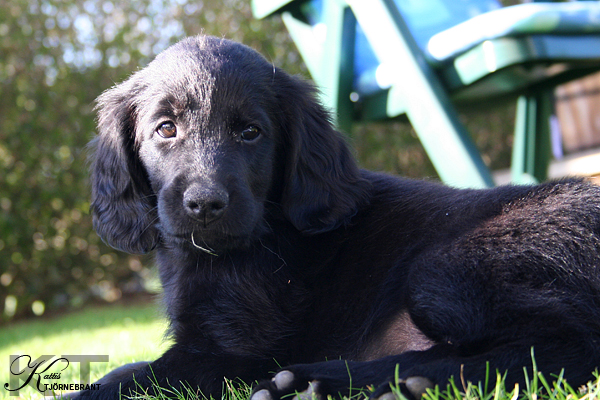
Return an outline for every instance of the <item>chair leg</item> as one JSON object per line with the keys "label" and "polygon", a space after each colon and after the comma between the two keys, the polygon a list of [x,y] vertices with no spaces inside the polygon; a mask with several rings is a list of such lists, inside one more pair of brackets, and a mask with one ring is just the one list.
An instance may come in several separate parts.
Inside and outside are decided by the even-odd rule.
{"label": "chair leg", "polygon": [[413,38],[403,18],[392,0],[373,0],[367,1],[353,0],[348,2],[382,64],[386,64],[396,71],[395,81],[388,93],[386,107],[387,117],[394,117],[405,112],[441,179],[452,186],[463,187],[490,187],[494,185],[493,178],[468,132],[462,123],[442,83],[431,66],[426,63],[422,52]]}
{"label": "chair leg", "polygon": [[541,182],[547,179],[551,151],[549,118],[552,112],[552,90],[545,90],[540,93],[529,95],[523,95],[518,99],[513,148],[511,175],[513,183],[520,184],[529,184]]}
{"label": "chair leg", "polygon": [[326,39],[323,43],[315,39],[313,27],[299,20],[290,12],[284,12],[282,16],[284,22],[299,50],[314,80],[319,87],[321,99],[330,109],[338,128],[345,132],[350,133],[352,128],[354,106],[350,99],[350,95],[352,91],[356,20],[350,8],[344,1],[336,0],[325,0],[324,5],[324,23],[327,27]]}

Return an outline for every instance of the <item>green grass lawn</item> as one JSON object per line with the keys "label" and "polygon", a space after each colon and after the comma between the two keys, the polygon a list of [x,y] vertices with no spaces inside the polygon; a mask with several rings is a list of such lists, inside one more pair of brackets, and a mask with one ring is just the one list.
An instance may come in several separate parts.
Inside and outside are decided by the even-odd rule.
{"label": "green grass lawn", "polygon": [[[10,382],[8,365],[11,354],[29,354],[34,360],[41,355],[108,355],[109,361],[91,363],[91,383],[114,368],[133,361],[153,360],[165,351],[169,344],[163,337],[167,325],[153,302],[134,305],[90,308],[77,312],[51,318],[16,323],[0,329],[0,399],[42,399],[40,393],[28,386],[20,390],[18,397],[9,396],[4,384]],[[590,383],[584,390],[571,388],[555,377],[546,379],[540,375],[533,376],[526,387],[504,387],[501,378],[491,372],[487,391],[484,384],[474,385],[458,381],[443,388],[431,391],[424,397],[428,400],[513,400],[520,399],[585,400],[600,399],[600,379]],[[62,372],[59,364],[48,372],[60,372],[60,383],[79,383],[79,365],[72,364]],[[223,396],[227,400],[247,400],[249,387],[234,388],[231,382],[226,382],[230,390]],[[198,400],[202,397],[187,394],[179,396],[182,399]],[[364,396],[357,394],[353,400]],[[22,361],[21,368],[26,364]]]}
{"label": "green grass lawn", "polygon": [[[33,360],[42,355],[108,355],[109,362],[90,363],[90,377],[93,382],[115,367],[134,361],[153,360],[168,348],[168,343],[163,338],[167,325],[165,320],[161,318],[156,305],[151,301],[146,304],[90,308],[49,319],[42,319],[17,323],[0,328],[0,398],[15,399],[40,399],[40,393],[28,386],[18,392],[20,397],[8,396],[4,386],[9,380],[9,357],[13,354],[24,354],[31,355]],[[61,379],[54,381],[60,383],[79,383],[79,365],[73,363],[61,373]],[[50,368],[48,372],[60,371],[61,363],[57,363],[55,368]],[[25,367],[26,359],[21,362],[21,368]]]}

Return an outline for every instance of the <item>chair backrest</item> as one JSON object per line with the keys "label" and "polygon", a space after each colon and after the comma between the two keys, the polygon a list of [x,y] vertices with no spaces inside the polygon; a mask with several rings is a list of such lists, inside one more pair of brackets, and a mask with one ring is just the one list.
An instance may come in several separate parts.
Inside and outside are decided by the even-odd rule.
{"label": "chair backrest", "polygon": [[[503,6],[496,0],[394,0],[395,5],[403,16],[415,40],[422,49],[426,49],[428,41],[433,35],[467,20],[477,15],[500,8]],[[357,23],[355,51],[355,73],[358,77],[364,72],[377,66],[379,62],[360,26]],[[302,10],[309,23],[314,26],[323,22],[323,0],[311,0],[303,4]]]}
{"label": "chair backrest", "polygon": [[[415,40],[421,49],[425,50],[431,37],[438,33],[467,20],[473,17],[503,7],[498,1],[494,0],[393,0],[396,6],[402,15]],[[378,90],[378,86],[369,89],[370,81],[369,72],[374,74],[380,63],[373,51],[361,27],[357,24],[355,47],[354,72],[355,78],[355,87],[362,93],[368,93],[372,90]],[[322,6],[322,0],[313,0],[315,14],[319,13]]]}
{"label": "chair backrest", "polygon": [[394,0],[394,2],[404,18],[406,23],[419,46],[423,49],[425,49],[429,40],[433,35],[483,13],[503,7],[497,0]]}

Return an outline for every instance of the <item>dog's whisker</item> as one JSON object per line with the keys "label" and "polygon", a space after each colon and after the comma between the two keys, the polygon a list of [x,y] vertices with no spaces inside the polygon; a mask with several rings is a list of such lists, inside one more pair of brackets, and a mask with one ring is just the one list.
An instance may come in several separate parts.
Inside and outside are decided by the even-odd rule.
{"label": "dog's whisker", "polygon": [[[142,234],[146,232],[149,228],[150,229],[155,226],[155,223],[159,220],[159,216],[157,214],[153,219],[149,221],[141,232]],[[147,216],[154,211],[158,210],[157,209],[157,207],[153,207],[152,209],[148,210],[145,214],[145,216]]]}
{"label": "dog's whisker", "polygon": [[283,263],[279,268],[272,272],[274,273],[274,274],[278,272],[284,267],[288,265],[286,261],[282,257],[280,254],[272,250],[264,244],[262,240],[259,239],[259,242],[263,248],[264,248],[279,258]]}
{"label": "dog's whisker", "polygon": [[208,246],[204,243],[206,247],[203,247],[195,243],[194,236],[194,232],[192,232],[191,237],[191,242],[195,248],[196,247],[198,249],[203,251],[213,256],[218,256],[215,251]]}
{"label": "dog's whisker", "polygon": [[157,198],[157,195],[154,193],[149,193],[151,194],[146,194],[142,196],[140,196],[141,199],[146,200],[153,198]]}

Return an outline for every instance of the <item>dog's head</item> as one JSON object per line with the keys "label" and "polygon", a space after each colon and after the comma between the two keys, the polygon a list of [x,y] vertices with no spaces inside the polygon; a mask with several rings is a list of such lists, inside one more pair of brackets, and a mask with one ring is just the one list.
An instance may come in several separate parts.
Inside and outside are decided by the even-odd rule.
{"label": "dog's head", "polygon": [[266,231],[267,207],[275,207],[300,231],[313,234],[337,228],[351,217],[366,198],[367,187],[341,135],[333,129],[326,111],[320,106],[310,85],[275,68],[256,52],[238,43],[212,37],[201,36],[186,39],[166,50],[145,68],[100,96],[98,100],[98,136],[94,142],[94,159],[92,169],[92,207],[95,228],[102,238],[115,248],[134,253],[144,253],[156,247],[161,241],[193,244],[208,251],[221,251],[246,245]]}

